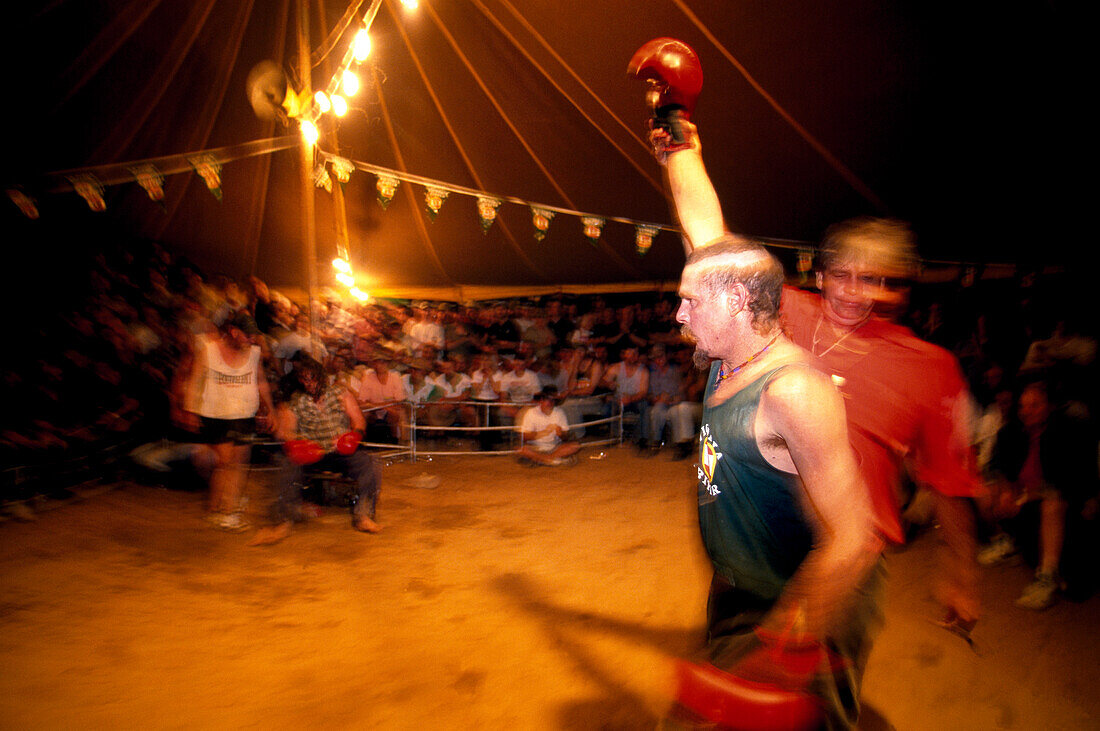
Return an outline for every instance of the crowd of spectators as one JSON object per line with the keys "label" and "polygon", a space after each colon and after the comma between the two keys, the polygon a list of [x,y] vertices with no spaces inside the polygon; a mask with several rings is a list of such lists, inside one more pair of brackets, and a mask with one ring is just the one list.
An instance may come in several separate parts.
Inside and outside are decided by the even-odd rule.
{"label": "crowd of spectators", "polygon": [[[15,347],[4,372],[5,409],[0,432],[4,501],[10,507],[35,494],[67,489],[81,479],[110,479],[130,467],[144,445],[177,445],[185,459],[187,439],[170,418],[170,383],[194,336],[242,314],[252,320],[277,402],[286,399],[297,383],[292,371],[304,355],[320,360],[331,380],[346,383],[368,415],[368,442],[398,442],[409,439],[408,402],[419,404],[417,425],[519,426],[519,412],[551,386],[576,438],[584,436],[583,421],[608,415],[608,403],[619,401],[627,414],[628,438],[648,455],[667,445],[673,458],[690,455],[704,383],[675,321],[676,299],[672,293],[552,296],[465,303],[343,300],[329,290],[309,303],[294,301],[254,277],[241,281],[209,272],[153,243],[93,254],[81,283],[54,305],[19,314],[22,324],[12,332]],[[1019,423],[1017,401],[1029,383],[1041,382],[1052,413],[1077,433],[1092,466],[1065,500],[1069,522],[1077,525],[1096,510],[1096,335],[1086,296],[1057,276],[1032,275],[1011,279],[916,286],[896,317],[922,337],[954,352],[973,390],[974,456],[991,484],[1010,482],[992,457],[999,432]],[[490,425],[471,402],[500,402]],[[162,448],[151,462],[154,467],[168,458]],[[999,524],[995,515],[988,523],[991,538]],[[492,440],[482,434],[482,448],[493,448]]]}

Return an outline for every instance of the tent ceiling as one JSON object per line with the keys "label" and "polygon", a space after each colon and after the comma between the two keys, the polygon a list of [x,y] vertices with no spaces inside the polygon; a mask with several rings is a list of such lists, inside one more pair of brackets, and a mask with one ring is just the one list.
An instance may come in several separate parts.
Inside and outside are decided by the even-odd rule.
{"label": "tent ceiling", "polygon": [[[1056,3],[1025,3],[994,18],[911,3],[845,0],[812,3],[712,0],[601,0],[426,0],[411,14],[395,0],[384,0],[373,26],[373,50],[350,114],[323,135],[320,149],[360,162],[491,194],[604,216],[672,226],[656,166],[642,143],[642,88],[624,73],[635,48],[657,35],[681,38],[698,50],[706,78],[696,117],[703,130],[708,163],[733,229],[759,237],[813,242],[832,221],[855,214],[889,214],[913,220],[928,258],[1005,261],[1022,244],[1066,221],[1070,187],[1058,167],[1072,143],[1051,134],[1073,58],[1072,24]],[[298,154],[293,148],[230,161],[222,165],[220,203],[191,171],[166,177],[164,205],[154,203],[135,183],[107,186],[104,213],[92,213],[55,172],[236,146],[289,133],[254,116],[243,89],[249,69],[265,57],[294,68],[296,0],[109,0],[19,5],[9,68],[17,68],[11,98],[21,100],[5,184],[18,184],[38,202],[41,219],[28,222],[9,204],[3,223],[21,239],[41,249],[85,245],[118,232],[162,241],[214,271],[258,275],[276,285],[305,281]],[[595,245],[584,237],[578,216],[558,214],[544,242],[535,241],[528,207],[505,201],[495,224],[483,234],[473,197],[452,194],[434,221],[425,216],[422,186],[404,182],[386,209],[376,201],[375,176],[359,171],[344,188],[351,260],[367,288],[550,287],[675,279],[682,259],[677,235],[664,231],[644,258],[635,252],[633,225],[609,220]],[[327,285],[338,236],[332,194],[314,190],[319,281]],[[310,46],[316,50],[347,8],[341,2],[312,0]],[[324,86],[347,41],[313,69],[313,87]],[[1033,41],[1026,71],[1012,39],[1025,27]]]}

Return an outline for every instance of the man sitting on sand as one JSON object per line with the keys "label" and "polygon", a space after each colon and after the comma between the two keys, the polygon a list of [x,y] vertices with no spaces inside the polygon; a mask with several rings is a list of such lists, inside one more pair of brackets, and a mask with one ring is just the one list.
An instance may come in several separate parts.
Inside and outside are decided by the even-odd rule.
{"label": "man sitting on sand", "polygon": [[519,429],[522,435],[522,444],[518,452],[521,461],[525,459],[536,464],[555,466],[574,463],[581,444],[575,441],[564,441],[569,434],[569,425],[563,410],[557,406],[558,392],[554,386],[546,386],[537,395],[537,404],[524,412],[521,419]]}

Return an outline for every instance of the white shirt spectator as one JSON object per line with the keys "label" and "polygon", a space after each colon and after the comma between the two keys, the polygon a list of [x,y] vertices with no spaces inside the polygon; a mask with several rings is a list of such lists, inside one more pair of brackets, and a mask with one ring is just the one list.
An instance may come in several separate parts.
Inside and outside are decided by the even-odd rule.
{"label": "white shirt spectator", "polygon": [[[525,410],[518,428],[521,433],[542,431],[552,424],[560,426],[564,430],[568,431],[569,427],[564,411],[559,407],[554,407],[548,415],[540,407],[536,406]],[[527,443],[540,452],[552,452],[562,441],[556,430],[552,430],[547,434]]]}
{"label": "white shirt spectator", "polygon": [[536,374],[527,368],[520,372],[509,371],[500,376],[500,388],[504,400],[511,402],[528,402],[533,400],[536,394],[538,394],[542,387]]}

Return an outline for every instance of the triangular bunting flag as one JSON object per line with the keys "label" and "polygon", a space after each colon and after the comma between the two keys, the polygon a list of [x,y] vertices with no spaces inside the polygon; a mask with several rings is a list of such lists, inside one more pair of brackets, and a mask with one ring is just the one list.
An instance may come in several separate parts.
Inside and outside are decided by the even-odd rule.
{"label": "triangular bunting flag", "polygon": [[319,162],[315,166],[313,172],[313,180],[315,187],[322,188],[328,193],[332,193],[332,180],[328,173],[327,169],[323,163]]}
{"label": "triangular bunting flag", "polygon": [[450,192],[445,189],[433,186],[425,186],[425,202],[428,215],[433,222],[443,205]]}
{"label": "triangular bunting flag", "polygon": [[810,272],[812,268],[813,254],[812,250],[805,248],[798,249],[797,258],[796,269],[799,275],[800,282],[804,284],[808,281]]}
{"label": "triangular bunting flag", "polygon": [[195,170],[202,178],[213,195],[220,202],[223,198],[220,176],[221,166],[220,162],[211,154],[205,154],[201,156],[190,158],[188,160]]}
{"label": "triangular bunting flag", "polygon": [[164,175],[152,164],[143,164],[129,168],[139,186],[144,190],[152,201],[163,204],[165,196],[164,186]]}
{"label": "triangular bunting flag", "polygon": [[392,200],[400,183],[400,179],[388,175],[378,174],[376,183],[377,199],[382,208],[386,209]]}
{"label": "triangular bunting flag", "polygon": [[332,166],[333,173],[338,181],[342,184],[346,184],[350,180],[350,176],[355,169],[354,164],[345,158],[333,156],[330,161]]}
{"label": "triangular bunting flag", "polygon": [[18,188],[8,188],[7,193],[12,201],[21,211],[26,217],[32,220],[37,220],[40,215],[34,199]]}
{"label": "triangular bunting flag", "polygon": [[604,218],[592,216],[586,216],[581,218],[584,229],[584,235],[591,240],[594,245],[602,233],[602,229],[607,221]]}
{"label": "triangular bunting flag", "polygon": [[70,177],[69,180],[75,190],[87,203],[91,209],[96,212],[103,212],[106,207],[105,201],[103,197],[104,188],[100,182],[92,174],[87,174]]}
{"label": "triangular bunting flag", "polygon": [[546,209],[532,206],[530,208],[532,215],[532,221],[534,228],[534,237],[537,242],[543,241],[547,233],[551,221],[556,212]]}
{"label": "triangular bunting flag", "polygon": [[483,233],[487,234],[489,229],[495,220],[497,215],[497,210],[503,201],[497,198],[483,196],[477,197],[477,207]]}
{"label": "triangular bunting flag", "polygon": [[641,224],[636,224],[636,230],[635,243],[638,254],[643,256],[648,252],[652,245],[654,239],[660,230],[660,227],[651,225]]}

